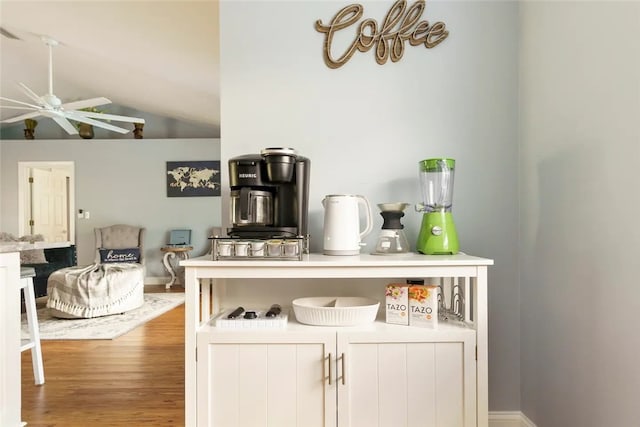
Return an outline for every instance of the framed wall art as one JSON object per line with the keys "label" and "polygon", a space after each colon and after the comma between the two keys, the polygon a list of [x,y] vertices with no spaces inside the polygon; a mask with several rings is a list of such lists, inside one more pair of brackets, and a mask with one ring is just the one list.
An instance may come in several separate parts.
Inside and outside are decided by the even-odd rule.
{"label": "framed wall art", "polygon": [[221,196],[220,171],[220,161],[166,161],[166,175],[167,197],[196,197]]}

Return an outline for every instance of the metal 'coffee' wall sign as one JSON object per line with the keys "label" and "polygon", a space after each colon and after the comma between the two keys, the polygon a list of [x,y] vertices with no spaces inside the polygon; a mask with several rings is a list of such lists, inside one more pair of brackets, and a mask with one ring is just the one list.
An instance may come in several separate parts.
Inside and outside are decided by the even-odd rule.
{"label": "metal 'coffee' wall sign", "polygon": [[345,64],[353,55],[357,51],[366,52],[375,46],[375,56],[377,64],[384,65],[390,57],[392,62],[397,62],[402,58],[406,41],[412,46],[417,46],[421,44],[430,49],[436,46],[446,39],[449,33],[442,21],[430,25],[427,20],[419,21],[425,8],[425,0],[418,0],[408,8],[406,0],[397,0],[391,7],[380,25],[372,18],[365,19],[359,24],[357,36],[342,55],[336,58],[332,54],[332,44],[335,33],[356,23],[362,17],[364,10],[363,6],[359,4],[353,4],[345,7],[338,12],[327,26],[320,20],[316,20],[315,27],[318,32],[324,33],[324,60],[328,67],[335,69]]}

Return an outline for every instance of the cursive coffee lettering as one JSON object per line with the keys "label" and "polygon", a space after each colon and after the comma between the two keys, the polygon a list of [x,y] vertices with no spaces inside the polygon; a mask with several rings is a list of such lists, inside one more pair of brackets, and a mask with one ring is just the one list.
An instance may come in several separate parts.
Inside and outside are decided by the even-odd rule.
{"label": "cursive coffee lettering", "polygon": [[328,25],[323,24],[321,20],[317,20],[315,24],[316,30],[325,35],[323,51],[324,55],[324,60],[328,67],[335,69],[341,67],[353,56],[356,51],[366,52],[375,46],[375,54],[376,62],[381,65],[385,64],[389,58],[394,62],[400,61],[404,53],[405,44],[407,40],[411,46],[417,46],[421,44],[430,49],[436,46],[446,39],[449,33],[443,22],[437,22],[431,25],[426,21],[419,21],[425,9],[425,0],[418,0],[408,8],[406,0],[397,0],[388,11],[380,26],[374,19],[368,18],[362,21],[358,27],[357,35],[351,44],[337,59],[332,53],[334,37],[337,32],[353,25],[361,19],[365,10],[361,4],[353,4],[345,7],[338,12]]}
{"label": "cursive coffee lettering", "polygon": [[[316,23],[316,29],[317,31],[326,33],[324,45],[325,61],[329,61],[328,65],[332,68],[336,68],[347,62],[355,52],[357,48],[364,52],[369,49],[372,44],[365,48],[354,42],[341,57],[334,61],[330,57],[331,46],[334,33],[353,24],[359,20],[363,13],[363,6],[356,4],[345,7],[337,13],[329,27],[323,25],[319,19]],[[329,65],[329,63],[339,65],[335,66]],[[375,26],[372,32],[375,32]],[[375,21],[372,23],[375,25]],[[362,25],[361,30],[362,33]]]}

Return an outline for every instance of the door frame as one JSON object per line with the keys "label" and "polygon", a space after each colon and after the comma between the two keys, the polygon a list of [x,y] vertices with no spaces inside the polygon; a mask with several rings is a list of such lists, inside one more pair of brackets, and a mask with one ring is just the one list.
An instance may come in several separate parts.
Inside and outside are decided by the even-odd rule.
{"label": "door frame", "polygon": [[20,235],[24,235],[26,230],[29,215],[31,199],[31,190],[28,184],[29,172],[30,168],[51,169],[57,169],[66,171],[69,177],[67,191],[68,189],[68,197],[67,206],[69,222],[69,240],[71,244],[75,244],[75,163],[72,161],[20,161],[18,164],[18,229]]}

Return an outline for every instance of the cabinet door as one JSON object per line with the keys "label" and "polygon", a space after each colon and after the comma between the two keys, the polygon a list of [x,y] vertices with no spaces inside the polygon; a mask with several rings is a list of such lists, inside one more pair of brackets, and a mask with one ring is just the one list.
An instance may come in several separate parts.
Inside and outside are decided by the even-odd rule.
{"label": "cabinet door", "polygon": [[362,336],[353,336],[338,333],[337,365],[338,369],[338,423],[340,427],[395,427],[399,426],[442,427],[470,427],[476,425],[476,382],[475,337],[472,330],[458,340],[421,342],[414,340],[372,340]]}
{"label": "cabinet door", "polygon": [[198,360],[198,426],[237,427],[269,427],[336,427],[336,386],[328,384],[330,354],[335,352],[335,337],[331,342],[289,343],[210,343],[198,349],[207,348],[206,356]]}

